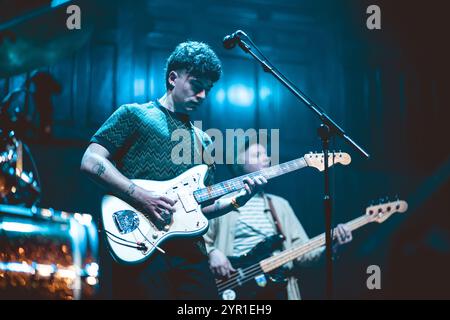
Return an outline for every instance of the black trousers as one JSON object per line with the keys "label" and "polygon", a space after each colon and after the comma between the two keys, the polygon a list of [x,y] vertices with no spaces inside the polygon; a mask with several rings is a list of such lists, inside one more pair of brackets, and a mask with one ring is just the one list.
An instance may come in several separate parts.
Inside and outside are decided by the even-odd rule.
{"label": "black trousers", "polygon": [[147,261],[141,264],[128,266],[115,264],[113,268],[113,299],[140,299],[163,300],[214,300],[219,298],[214,278],[209,268],[208,258],[204,249],[204,243],[202,238],[193,239],[184,239],[170,240],[161,247],[166,251],[165,255],[156,250]]}

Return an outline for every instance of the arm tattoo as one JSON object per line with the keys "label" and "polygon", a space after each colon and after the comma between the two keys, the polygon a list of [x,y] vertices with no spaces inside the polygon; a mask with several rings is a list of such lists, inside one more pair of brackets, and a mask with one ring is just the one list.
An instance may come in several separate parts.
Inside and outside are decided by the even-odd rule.
{"label": "arm tattoo", "polygon": [[100,177],[105,171],[106,169],[102,162],[99,162],[95,164],[93,168],[97,175],[98,176]]}
{"label": "arm tattoo", "polygon": [[127,195],[131,196],[132,194],[133,196],[136,186],[133,182],[128,188],[127,192],[126,190]]}

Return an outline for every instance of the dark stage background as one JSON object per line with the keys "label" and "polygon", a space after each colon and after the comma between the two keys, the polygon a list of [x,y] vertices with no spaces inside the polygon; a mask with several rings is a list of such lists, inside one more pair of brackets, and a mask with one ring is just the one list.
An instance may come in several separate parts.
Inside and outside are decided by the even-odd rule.
{"label": "dark stage background", "polygon": [[[164,91],[164,63],[167,56],[179,42],[189,39],[207,42],[215,49],[223,63],[223,76],[210,93],[208,100],[193,118],[203,121],[203,129],[252,128],[280,129],[280,161],[286,161],[321,148],[315,132],[319,123],[313,114],[239,49],[227,51],[222,46],[222,38],[238,29],[244,30],[282,72],[329,114],[359,143],[369,151],[371,159],[365,160],[338,139],[333,148],[350,153],[353,161],[349,167],[336,167],[333,171],[334,223],[345,222],[362,214],[371,200],[396,195],[409,202],[409,211],[395,215],[381,225],[372,224],[354,232],[354,240],[344,248],[335,264],[335,299],[450,298],[450,226],[449,185],[450,167],[447,110],[450,101],[448,31],[446,2],[435,0],[423,2],[399,1],[264,0],[218,1],[143,0],[139,1],[78,1],[82,11],[82,30],[69,31],[58,25],[59,20],[51,18],[57,7],[39,16],[16,21],[26,15],[29,1],[0,1],[0,31],[22,27],[35,33],[49,35],[36,47],[46,51],[45,45],[50,39],[72,37],[64,43],[66,49],[48,58],[48,62],[0,76],[0,99],[25,83],[35,69],[49,71],[61,86],[61,92],[54,95],[54,130],[52,139],[30,135],[24,139],[36,160],[42,182],[42,206],[74,212],[88,212],[98,219],[101,190],[79,172],[80,161],[90,137],[109,115],[122,104],[133,102],[141,103],[161,96]],[[323,176],[314,170],[302,170],[273,180],[267,190],[288,199],[309,235],[313,236],[324,231],[322,202]],[[323,262],[303,270],[301,288],[304,299],[321,299],[325,297],[325,269]],[[112,260],[102,247],[100,259],[100,298],[111,298]],[[368,265],[379,265],[382,273],[381,290],[368,290],[366,285]],[[366,7],[376,3],[381,9],[381,30],[368,30]],[[30,97],[20,93],[15,100],[19,106],[31,108]],[[228,169],[219,165],[216,181],[229,178]],[[37,7],[49,1],[35,1]]]}

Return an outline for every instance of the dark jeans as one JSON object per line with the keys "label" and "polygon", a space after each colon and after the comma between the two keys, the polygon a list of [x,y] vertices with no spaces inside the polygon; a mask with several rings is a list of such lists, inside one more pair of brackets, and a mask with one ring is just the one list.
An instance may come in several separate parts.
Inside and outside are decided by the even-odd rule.
{"label": "dark jeans", "polygon": [[174,300],[182,299],[191,300],[209,300],[218,299],[218,294],[214,278],[209,268],[208,259],[203,249],[198,247],[204,246],[203,239],[181,239],[177,240],[169,240],[166,245],[160,246],[167,252],[165,254],[155,251],[146,262],[141,264],[128,266],[115,264],[113,268],[113,299],[133,299]]}

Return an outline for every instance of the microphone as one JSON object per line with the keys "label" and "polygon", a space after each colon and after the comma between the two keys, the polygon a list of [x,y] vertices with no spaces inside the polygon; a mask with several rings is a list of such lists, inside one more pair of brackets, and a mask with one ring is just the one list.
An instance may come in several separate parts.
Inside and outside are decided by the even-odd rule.
{"label": "microphone", "polygon": [[239,41],[241,36],[248,36],[241,30],[237,30],[237,31],[233,33],[230,35],[225,36],[223,40],[223,45],[225,49],[230,49],[234,48]]}

